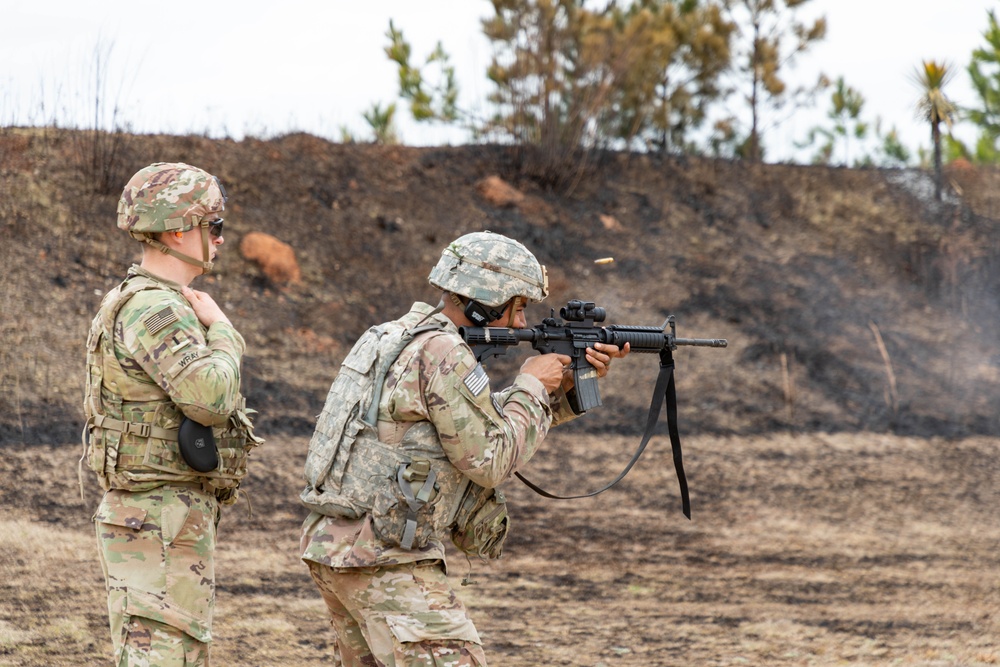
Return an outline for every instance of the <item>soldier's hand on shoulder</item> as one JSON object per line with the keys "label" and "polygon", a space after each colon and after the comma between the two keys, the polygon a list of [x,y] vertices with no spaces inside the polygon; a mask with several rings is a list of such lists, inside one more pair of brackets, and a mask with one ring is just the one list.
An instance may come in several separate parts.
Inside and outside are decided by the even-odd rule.
{"label": "soldier's hand on shoulder", "polygon": [[182,288],[182,294],[190,303],[198,319],[204,326],[209,327],[216,322],[221,321],[231,325],[231,322],[211,296],[207,293],[186,286]]}

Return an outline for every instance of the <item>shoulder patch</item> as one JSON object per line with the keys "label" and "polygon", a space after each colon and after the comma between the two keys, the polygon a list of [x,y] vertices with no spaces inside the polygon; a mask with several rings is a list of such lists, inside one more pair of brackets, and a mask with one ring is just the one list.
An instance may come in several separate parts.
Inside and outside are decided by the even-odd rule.
{"label": "shoulder patch", "polygon": [[466,386],[474,396],[478,396],[489,384],[489,378],[481,363],[475,366],[465,377],[463,381]]}
{"label": "shoulder patch", "polygon": [[175,310],[169,306],[166,306],[146,317],[141,320],[150,335],[154,335],[171,324],[178,321],[179,317]]}

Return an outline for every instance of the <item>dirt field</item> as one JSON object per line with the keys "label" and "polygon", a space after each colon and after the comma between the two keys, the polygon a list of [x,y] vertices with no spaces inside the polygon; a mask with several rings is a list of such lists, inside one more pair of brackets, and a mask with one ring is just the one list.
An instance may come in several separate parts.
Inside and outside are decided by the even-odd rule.
{"label": "dirt field", "polygon": [[[1000,170],[950,165],[946,202],[931,200],[926,172],[754,164],[690,157],[603,152],[571,167],[579,179],[570,191],[554,190],[528,168],[530,154],[508,146],[430,147],[347,145],[295,133],[267,140],[135,135],[113,165],[115,185],[152,161],[187,161],[220,176],[228,190],[225,254],[212,274],[194,283],[221,303],[247,341],[242,389],[268,444],[256,452],[248,485],[254,516],[243,503],[226,511],[220,529],[214,665],[243,667],[330,664],[332,637],[322,602],[297,555],[299,474],[314,421],[338,364],[365,327],[399,316],[415,300],[437,300],[425,277],[446,243],[461,233],[488,229],[523,240],[549,268],[551,297],[530,312],[533,324],[573,297],[609,307],[609,324],[657,325],[673,313],[680,336],[728,338],[727,350],[686,348],[677,352],[680,420],[693,503],[693,522],[682,517],[666,436],[659,436],[623,486],[597,498],[569,503],[541,499],[517,481],[508,486],[514,529],[501,562],[470,564],[475,585],[461,587],[495,667],[582,666],[880,665],[963,666],[1000,664],[1000,336]],[[106,665],[111,645],[91,517],[100,492],[88,473],[82,501],[76,481],[86,334],[102,296],[121,280],[138,247],[113,225],[121,186],[97,187],[84,133],[70,130],[0,128],[0,462],[0,665]],[[588,491],[616,475],[638,441],[656,365],[638,359],[604,381],[602,411],[556,431],[525,473],[557,493]],[[303,280],[286,285],[239,251],[249,232],[266,232],[294,247]],[[483,189],[499,175],[517,196],[503,202]],[[457,552],[450,565],[457,585],[471,572]]]}
{"label": "dirt field", "polygon": [[[494,564],[471,564],[472,586],[461,586],[494,666],[867,665],[971,666],[1000,664],[1000,439],[976,438],[958,440],[902,438],[875,434],[684,438],[694,520],[682,517],[666,439],[658,436],[623,486],[594,499],[569,503],[543,500],[518,482],[507,486],[515,525],[503,559]],[[78,448],[70,445],[5,449],[0,468],[4,481],[0,502],[0,665],[105,665],[110,649],[101,576],[89,517],[98,498],[97,485],[87,476],[83,502],[75,481]],[[276,437],[259,450],[247,485],[254,505],[251,519],[244,503],[227,510],[221,523],[214,665],[246,666],[330,664],[332,638],[321,601],[297,556],[299,472],[308,440]],[[633,439],[554,434],[525,473],[551,490],[580,491],[610,477],[628,458]],[[456,585],[470,574],[470,566],[456,552],[449,563]]]}

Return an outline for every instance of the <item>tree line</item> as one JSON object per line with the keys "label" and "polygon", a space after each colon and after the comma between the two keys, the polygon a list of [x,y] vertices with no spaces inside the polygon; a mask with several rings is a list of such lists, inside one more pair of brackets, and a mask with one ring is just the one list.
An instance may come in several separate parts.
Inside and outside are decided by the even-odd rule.
{"label": "tree line", "polygon": [[[440,43],[423,63],[415,63],[403,32],[390,22],[386,54],[398,65],[400,94],[416,120],[460,124],[475,138],[535,147],[555,164],[584,149],[609,148],[678,154],[698,154],[760,161],[766,158],[765,134],[774,123],[819,98],[828,100],[827,124],[815,127],[798,147],[813,149],[812,161],[827,164],[905,166],[915,157],[900,141],[896,130],[864,117],[865,97],[841,77],[834,81],[819,73],[813,86],[790,86],[787,73],[797,57],[826,36],[826,19],[802,19],[811,0],[492,0],[493,15],[482,20],[483,31],[495,51],[486,74],[492,84],[490,116],[476,117],[459,109],[454,69]],[[915,105],[931,130],[933,155],[917,154],[922,165],[963,157],[974,162],[998,162],[1000,126],[1000,31],[990,10],[984,45],[974,50],[968,70],[978,98],[974,106],[960,109],[948,99],[944,88],[957,71],[952,64],[927,59],[914,68]],[[392,140],[393,103],[384,109],[377,105],[366,116],[377,141]],[[981,134],[975,146],[965,146],[949,133],[958,119],[976,124]],[[731,113],[734,101],[746,110],[749,123]]]}

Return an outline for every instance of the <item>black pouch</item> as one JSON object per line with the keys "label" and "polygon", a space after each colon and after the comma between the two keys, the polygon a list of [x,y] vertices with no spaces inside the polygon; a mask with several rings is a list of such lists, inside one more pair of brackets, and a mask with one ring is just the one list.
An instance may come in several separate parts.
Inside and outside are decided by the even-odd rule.
{"label": "black pouch", "polygon": [[184,460],[190,467],[199,472],[209,472],[218,468],[219,459],[212,428],[201,424],[185,417],[179,428],[178,435],[179,450]]}

